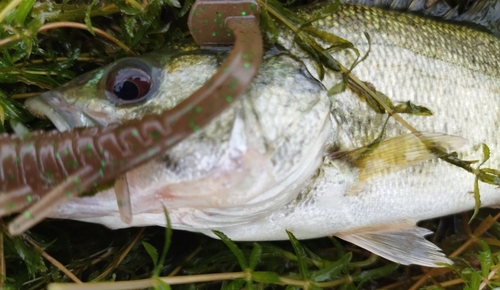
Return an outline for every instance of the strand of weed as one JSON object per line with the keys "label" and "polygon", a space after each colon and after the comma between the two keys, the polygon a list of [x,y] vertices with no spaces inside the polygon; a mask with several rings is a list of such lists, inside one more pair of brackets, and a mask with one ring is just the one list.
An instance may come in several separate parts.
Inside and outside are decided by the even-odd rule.
{"label": "strand of weed", "polygon": [[19,34],[15,34],[12,36],[8,37],[1,40],[0,41],[0,47],[4,46],[12,42],[19,40],[21,37],[20,38]]}
{"label": "strand of weed", "polygon": [[495,267],[493,270],[492,269],[488,275],[487,280],[488,281],[483,281],[480,286],[479,289],[480,290],[481,290],[485,287],[487,286],[489,280],[490,282],[491,280],[498,271],[498,268]]}
{"label": "strand of weed", "polygon": [[[488,216],[475,230],[468,240],[464,243],[456,250],[448,256],[451,258],[456,257],[460,254],[473,243],[477,241],[483,233],[484,234],[500,217],[500,212],[494,217]],[[416,290],[420,288],[423,283],[428,279],[436,275],[436,271],[440,268],[436,268],[431,270],[426,273],[414,284],[412,286],[409,290]]]}
{"label": "strand of weed", "polygon": [[40,94],[40,92],[35,92],[33,93],[23,93],[11,95],[11,98],[14,99],[26,99],[32,96]]}
{"label": "strand of weed", "polygon": [[143,234],[145,229],[146,228],[141,228],[132,241],[130,241],[126,248],[125,248],[119,256],[118,259],[115,260],[104,270],[94,279],[92,280],[97,281],[98,281],[104,278],[106,275],[117,267],[129,253],[140,238]]}
{"label": "strand of weed", "polygon": [[[79,284],[57,283],[49,284],[47,290],[125,290],[152,287],[156,285],[156,279],[151,278],[142,280],[111,282],[91,283]],[[247,280],[252,273],[247,272],[236,272],[232,273],[220,273],[170,277],[159,277],[160,280],[170,285],[186,284],[206,282],[212,282],[230,280],[243,279]],[[311,288],[312,284],[309,280],[298,280],[285,277],[278,277],[282,285],[294,286],[306,289]],[[347,275],[340,279],[334,280],[334,281],[314,283],[314,286],[321,288],[326,288],[333,287],[345,284],[351,284],[353,280],[351,276]]]}
{"label": "strand of weed", "polygon": [[[186,263],[193,259],[193,258],[204,248],[200,246],[196,248],[190,255],[185,258],[184,263]],[[170,277],[174,276],[182,269],[182,265],[178,265],[168,276]]]}
{"label": "strand of weed", "polygon": [[[88,31],[88,27],[84,24],[76,22],[64,21],[60,21],[62,22],[57,22],[45,24],[46,25],[41,26],[37,33],[40,33],[51,29],[64,28],[72,28],[86,30]],[[132,56],[136,56],[138,55],[129,48],[129,47],[119,40],[103,30],[93,27],[92,28],[95,34],[100,36],[108,40],[121,48]],[[15,35],[0,41],[0,47],[1,47],[10,43],[21,39],[21,35]]]}
{"label": "strand of weed", "polygon": [[[421,278],[425,276],[427,274],[419,274],[421,275],[412,276],[405,280],[399,281],[383,287],[383,289],[387,290],[396,289],[403,289],[402,287],[408,283],[408,280],[416,281]],[[447,268],[434,268],[438,271],[435,271],[435,276],[443,275],[451,272],[454,270]]]}
{"label": "strand of weed", "polygon": [[[61,22],[49,23],[42,26],[38,31],[39,33],[50,29],[61,28],[73,28],[80,29],[88,31],[88,27],[84,24],[76,22],[63,21]],[[98,28],[91,27],[95,34],[107,39],[121,48],[126,52],[130,53],[131,56],[138,56],[131,49],[119,40],[108,33]]]}
{"label": "strand of weed", "polygon": [[22,236],[24,240],[28,242],[36,250],[40,252],[43,257],[57,268],[66,275],[77,284],[83,284],[83,282],[79,279],[70,271],[63,265],[57,260],[51,256],[37,245],[30,237],[24,234]]}
{"label": "strand of weed", "polygon": [[[104,62],[105,60],[106,59],[88,56],[88,57],[82,55],[85,55],[81,53],[79,57],[74,59],[74,60],[82,62]],[[40,64],[46,63],[46,60],[42,59],[33,59],[35,60],[30,60],[29,63],[25,63],[21,62],[15,64],[16,67],[23,67]],[[62,62],[70,60],[70,58],[66,57],[58,57],[53,60],[56,62]]]}
{"label": "strand of weed", "polygon": [[22,0],[13,0],[5,6],[5,8],[1,11],[0,12],[0,23],[2,22],[9,12],[16,8],[21,2],[22,4]]}
{"label": "strand of weed", "polygon": [[[144,7],[136,1],[134,0],[127,0],[126,2],[132,6],[142,11],[144,10]],[[145,3],[144,1],[143,3]]]}

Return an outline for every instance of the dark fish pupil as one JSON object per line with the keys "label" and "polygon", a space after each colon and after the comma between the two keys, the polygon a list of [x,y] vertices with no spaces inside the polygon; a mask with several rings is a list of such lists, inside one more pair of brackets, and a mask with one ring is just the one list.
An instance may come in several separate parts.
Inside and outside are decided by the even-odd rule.
{"label": "dark fish pupil", "polygon": [[[146,68],[128,67],[119,67],[114,70],[110,71],[106,80],[106,95],[112,102],[120,104],[130,104],[139,102],[144,100],[149,96],[151,96],[150,92],[153,86],[151,71]],[[132,67],[134,63],[130,64]]]}
{"label": "dark fish pupil", "polygon": [[127,81],[120,82],[115,85],[113,89],[114,92],[117,97],[122,100],[128,101],[133,100],[139,97],[139,89],[136,84],[132,81],[126,80]]}

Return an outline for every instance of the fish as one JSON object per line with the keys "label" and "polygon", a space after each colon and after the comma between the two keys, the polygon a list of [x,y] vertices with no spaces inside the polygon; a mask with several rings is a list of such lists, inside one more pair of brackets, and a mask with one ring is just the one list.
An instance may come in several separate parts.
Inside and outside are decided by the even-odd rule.
{"label": "fish", "polygon": [[[397,263],[437,267],[452,262],[438,247],[424,238],[432,231],[416,226],[417,222],[475,208],[474,175],[441,159],[427,144],[471,162],[483,160],[483,144],[488,144],[491,154],[482,167],[499,168],[500,86],[500,40],[489,33],[465,26],[404,13],[344,4],[340,10],[312,23],[315,27],[347,39],[363,54],[370,53],[352,69],[351,73],[395,102],[424,106],[432,111],[432,116],[404,115],[404,119],[419,131],[411,133],[393,118],[376,111],[356,90],[348,86],[345,91],[331,95],[327,91],[344,80],[344,74],[329,70],[321,77],[316,64],[294,41],[294,33],[281,29],[276,45],[267,50],[255,79],[244,95],[205,127],[168,150],[159,157],[126,173],[122,185],[127,187],[130,194],[133,218],[128,224],[121,219],[113,187],[105,188],[93,195],[71,200],[54,210],[51,217],[98,223],[113,229],[135,226],[166,225],[164,207],[168,212],[172,228],[202,233],[215,238],[214,229],[237,241],[287,240],[289,230],[300,240],[334,235]],[[170,48],[133,59],[118,60],[110,67],[148,65],[164,72],[156,91],[148,99],[132,104],[123,104],[107,97],[98,83],[110,71],[108,66],[86,74],[60,88],[29,99],[25,104],[35,115],[48,117],[60,131],[87,126],[107,127],[171,109],[202,85],[216,70],[226,52],[200,49],[189,40]],[[500,190],[498,186],[480,182],[481,207],[500,206]],[[347,68],[358,59],[356,51],[332,49],[327,51]],[[318,5],[298,10],[299,15],[307,19],[323,6]]]}

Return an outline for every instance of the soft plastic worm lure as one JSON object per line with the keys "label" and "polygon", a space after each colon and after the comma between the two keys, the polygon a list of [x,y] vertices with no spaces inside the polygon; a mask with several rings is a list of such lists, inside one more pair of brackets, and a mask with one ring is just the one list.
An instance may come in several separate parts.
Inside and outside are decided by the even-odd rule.
{"label": "soft plastic worm lure", "polygon": [[207,124],[224,110],[248,87],[256,73],[263,55],[262,39],[258,24],[258,5],[254,0],[234,1],[212,1],[197,1],[193,7],[189,18],[192,35],[200,45],[222,45],[234,43],[234,47],[228,58],[210,80],[188,98],[172,109],[157,115],[149,115],[140,120],[134,120],[119,126],[103,128],[85,128],[64,132],[39,132],[26,139],[15,136],[6,135],[0,136],[0,217],[23,210],[8,226],[9,232],[14,235],[22,233],[47,216],[57,205],[100,186],[111,182],[133,168],[152,159]]}

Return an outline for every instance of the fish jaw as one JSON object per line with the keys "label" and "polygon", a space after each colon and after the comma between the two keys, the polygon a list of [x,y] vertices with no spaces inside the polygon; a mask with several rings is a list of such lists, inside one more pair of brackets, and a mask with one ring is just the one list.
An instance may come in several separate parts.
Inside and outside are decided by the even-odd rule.
{"label": "fish jaw", "polygon": [[99,81],[104,72],[104,69],[97,69],[80,76],[59,88],[32,97],[25,101],[25,105],[30,112],[34,115],[41,118],[48,118],[54,125],[58,131],[66,131],[77,128],[98,126],[103,127],[121,123],[114,115],[101,111],[110,107],[110,102],[103,97],[97,98],[93,96],[103,95],[103,92],[99,85]]}
{"label": "fish jaw", "polygon": [[35,115],[42,118],[48,118],[60,132],[65,131],[80,127],[96,126],[96,123],[94,122],[87,116],[66,101],[58,91],[50,91],[31,98],[26,101],[25,104],[30,111]]}

